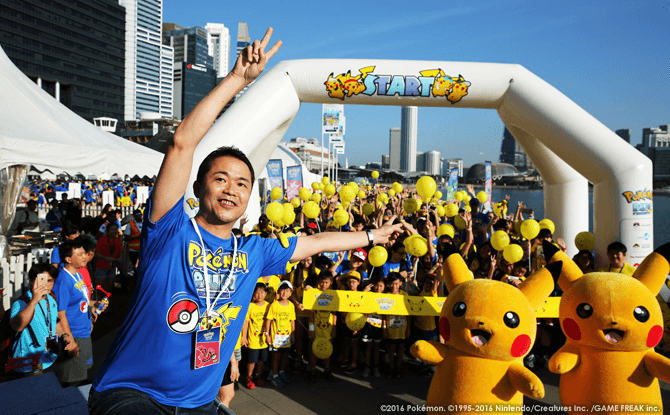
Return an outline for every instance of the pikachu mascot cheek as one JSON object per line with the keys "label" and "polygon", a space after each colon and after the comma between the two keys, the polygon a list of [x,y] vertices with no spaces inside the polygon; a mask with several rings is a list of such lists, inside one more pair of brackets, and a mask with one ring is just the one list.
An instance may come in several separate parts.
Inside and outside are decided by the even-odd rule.
{"label": "pikachu mascot cheek", "polygon": [[558,282],[564,291],[559,308],[561,326],[567,338],[566,344],[550,359],[549,368],[552,372],[561,374],[559,391],[562,405],[570,407],[585,406],[589,409],[598,408],[601,413],[662,413],[662,403],[658,379],[670,382],[670,360],[656,353],[654,349],[663,336],[663,317],[656,296],[670,271],[670,243],[662,246],[646,258],[631,277],[624,274],[601,272],[583,274],[572,260],[552,245],[545,243],[543,248],[550,264],[563,263]]}
{"label": "pikachu mascot cheek", "polygon": [[492,412],[496,412],[496,405],[507,405],[504,411],[509,412],[509,405],[521,408],[524,395],[541,399],[544,395],[544,386],[537,376],[523,366],[523,358],[531,348],[536,336],[536,324],[535,311],[554,289],[554,281],[561,273],[561,263],[540,270],[523,282],[519,288],[497,281],[472,278],[465,263],[459,253],[448,256],[443,266],[443,276],[450,292],[442,309],[439,322],[440,333],[446,341],[444,345],[437,342],[417,341],[410,350],[414,356],[437,367],[425,403],[430,407],[442,407],[447,412],[456,414],[475,412],[475,405],[482,405]]}

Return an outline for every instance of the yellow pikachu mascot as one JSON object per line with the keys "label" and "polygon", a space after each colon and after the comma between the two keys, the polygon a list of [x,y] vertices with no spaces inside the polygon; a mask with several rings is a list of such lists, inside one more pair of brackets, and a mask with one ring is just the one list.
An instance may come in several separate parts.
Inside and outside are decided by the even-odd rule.
{"label": "yellow pikachu mascot", "polygon": [[[602,414],[627,413],[662,413],[662,403],[658,379],[670,382],[670,360],[656,353],[653,348],[659,343],[663,335],[663,320],[659,304],[655,297],[663,285],[670,270],[670,244],[664,245],[645,258],[632,277],[623,274],[603,272],[583,273],[571,259],[552,245],[544,243],[544,252],[550,263],[562,263],[558,284],[564,290],[559,309],[560,324],[567,337],[567,343],[550,359],[549,368],[552,372],[561,374],[559,391],[562,405],[574,408],[571,413],[581,412],[584,406],[589,411],[594,410]],[[579,410],[574,410],[576,405],[580,406]]]}
{"label": "yellow pikachu mascot", "polygon": [[[554,288],[554,279],[560,275],[561,263],[541,269],[524,281],[519,288],[498,281],[485,279],[474,279],[460,254],[451,254],[443,264],[443,275],[449,291],[439,319],[439,329],[447,345],[429,341],[417,341],[410,350],[414,356],[437,367],[429,390],[426,403],[427,407],[442,407],[444,412],[460,414],[480,412],[495,412],[520,413],[524,394],[534,398],[543,398],[544,387],[540,379],[523,365],[523,358],[531,348],[536,338],[536,323],[535,310],[541,306]],[[429,413],[442,413],[437,410]]]}

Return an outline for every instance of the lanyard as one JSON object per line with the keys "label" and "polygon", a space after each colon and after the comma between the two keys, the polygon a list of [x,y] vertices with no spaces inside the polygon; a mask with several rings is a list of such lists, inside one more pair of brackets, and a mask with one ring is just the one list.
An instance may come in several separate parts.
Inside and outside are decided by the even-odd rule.
{"label": "lanyard", "polygon": [[80,277],[80,281],[63,266],[63,268],[71,277],[74,280],[75,284],[75,288],[77,284],[81,282],[82,284],[82,290],[79,291],[83,294],[85,300],[88,305],[88,290],[86,286],[83,281],[83,278],[79,275],[78,271],[77,273]]}
{"label": "lanyard", "polygon": [[47,294],[46,302],[47,308],[47,312],[45,313],[43,309],[40,301],[38,304],[42,313],[45,317],[46,322],[48,327],[48,331],[49,335],[52,335],[52,329],[50,315],[50,311],[49,300],[48,298],[49,294]]}
{"label": "lanyard", "polygon": [[[204,278],[206,290],[206,311],[204,317],[217,317],[218,313],[214,312],[213,310],[217,302],[224,291],[224,290],[219,291],[214,301],[210,304],[210,289],[208,279],[208,267],[206,255],[206,247],[203,239],[194,218],[191,218],[191,222],[200,240],[202,247]],[[237,256],[237,251],[238,247],[235,235],[231,233],[231,237],[233,238],[234,247],[233,254],[231,261],[228,279],[232,279],[234,275],[234,263]]]}
{"label": "lanyard", "polygon": [[[618,272],[618,273],[622,273],[623,270],[625,266],[625,263]],[[611,265],[609,265],[608,270],[608,272],[612,272],[611,269]]]}

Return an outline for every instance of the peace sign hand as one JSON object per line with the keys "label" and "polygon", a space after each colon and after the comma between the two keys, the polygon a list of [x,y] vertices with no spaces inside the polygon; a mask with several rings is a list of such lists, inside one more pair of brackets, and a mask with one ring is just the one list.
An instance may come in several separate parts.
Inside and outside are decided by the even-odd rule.
{"label": "peace sign hand", "polygon": [[269,51],[265,52],[265,49],[268,45],[273,32],[273,28],[269,28],[261,41],[256,40],[244,50],[240,53],[232,71],[232,75],[244,79],[245,83],[249,84],[259,77],[265,68],[266,63],[273,57],[282,45],[282,40],[278,41]]}

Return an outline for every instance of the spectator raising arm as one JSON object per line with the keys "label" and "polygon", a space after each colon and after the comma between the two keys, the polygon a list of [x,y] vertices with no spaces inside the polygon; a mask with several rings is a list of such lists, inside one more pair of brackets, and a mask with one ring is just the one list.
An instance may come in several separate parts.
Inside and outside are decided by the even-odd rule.
{"label": "spectator raising arm", "polygon": [[256,79],[263,71],[267,62],[280,49],[282,42],[278,41],[266,54],[265,49],[269,42],[273,31],[270,27],[261,41],[257,40],[240,53],[233,69],[216,88],[199,103],[182,122],[175,133],[162,164],[152,194],[152,206],[150,214],[150,220],[155,223],[166,214],[184,194],[187,188],[193,162],[194,151],[226,104],[241,90]]}

